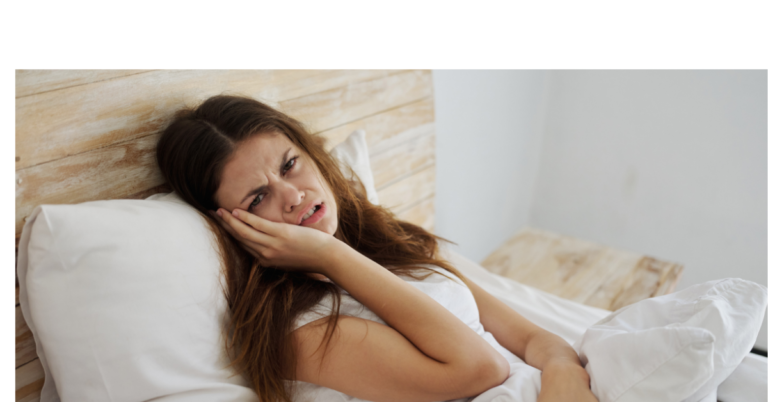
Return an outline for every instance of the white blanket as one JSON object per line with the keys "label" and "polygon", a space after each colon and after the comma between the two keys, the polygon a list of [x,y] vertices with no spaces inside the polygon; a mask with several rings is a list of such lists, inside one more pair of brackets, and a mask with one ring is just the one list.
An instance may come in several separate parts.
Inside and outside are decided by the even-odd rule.
{"label": "white blanket", "polygon": [[[609,311],[587,306],[557,297],[492,273],[448,248],[443,248],[445,257],[458,269],[471,280],[537,325],[560,336],[572,345],[576,343],[590,326],[608,315]],[[749,354],[733,374],[726,379],[718,388],[717,395],[710,395],[701,400],[706,402],[718,400],[724,402],[765,402],[768,398],[768,380],[766,376],[768,364],[765,357]],[[473,399],[474,402],[535,402],[540,386],[540,378],[536,370],[524,365],[513,367],[513,375],[501,385],[487,391]]]}

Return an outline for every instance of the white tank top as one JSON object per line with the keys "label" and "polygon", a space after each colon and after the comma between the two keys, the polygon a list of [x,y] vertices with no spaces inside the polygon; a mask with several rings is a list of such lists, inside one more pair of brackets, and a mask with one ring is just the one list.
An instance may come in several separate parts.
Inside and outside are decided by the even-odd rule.
{"label": "white tank top", "polygon": [[[419,280],[404,276],[399,277],[428,295],[460,319],[506,358],[509,363],[517,365],[523,361],[500,345],[490,332],[485,331],[480,321],[478,308],[475,300],[469,288],[459,279],[454,275],[439,267],[432,267],[450,278],[435,273],[424,279]],[[297,381],[293,383],[295,387],[294,402],[325,401],[334,401],[357,402],[361,400],[331,389],[306,382]],[[381,318],[341,289],[340,315],[352,316],[387,325]],[[333,302],[332,295],[326,295],[320,302],[308,311],[298,316],[294,323],[293,330],[331,314]],[[454,402],[462,402],[471,400],[471,398],[454,399]],[[426,271],[416,271],[417,276]]]}

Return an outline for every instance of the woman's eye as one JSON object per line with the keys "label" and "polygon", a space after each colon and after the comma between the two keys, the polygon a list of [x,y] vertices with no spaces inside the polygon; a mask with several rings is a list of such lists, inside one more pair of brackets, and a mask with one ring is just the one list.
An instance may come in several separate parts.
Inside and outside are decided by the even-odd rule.
{"label": "woman's eye", "polygon": [[257,195],[254,200],[250,205],[250,208],[254,208],[256,206],[263,200],[264,196],[263,192],[262,194]]}
{"label": "woman's eye", "polygon": [[285,173],[289,170],[295,165],[296,161],[298,158],[298,156],[296,156],[292,158],[285,164],[283,169],[283,173]]}

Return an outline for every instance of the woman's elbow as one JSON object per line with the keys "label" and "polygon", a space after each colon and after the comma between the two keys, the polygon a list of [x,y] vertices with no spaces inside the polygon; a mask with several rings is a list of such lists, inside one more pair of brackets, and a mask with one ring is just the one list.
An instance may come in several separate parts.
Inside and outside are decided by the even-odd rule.
{"label": "woman's elbow", "polygon": [[490,384],[489,388],[500,385],[502,383],[509,377],[510,371],[510,367],[509,363],[500,353],[496,352],[492,358],[486,360],[483,365],[482,372],[483,377],[487,378]]}
{"label": "woman's elbow", "polygon": [[509,364],[502,355],[497,352],[492,355],[476,360],[467,376],[467,387],[472,390],[474,396],[501,384],[509,377],[510,369]]}

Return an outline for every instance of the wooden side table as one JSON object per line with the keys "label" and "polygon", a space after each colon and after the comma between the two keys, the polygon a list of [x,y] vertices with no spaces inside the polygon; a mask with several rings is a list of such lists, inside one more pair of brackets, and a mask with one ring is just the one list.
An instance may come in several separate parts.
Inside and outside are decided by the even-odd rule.
{"label": "wooden side table", "polygon": [[525,228],[506,242],[483,261],[482,265],[490,271],[536,288],[576,302],[613,311],[625,306],[644,299],[671,293],[675,288],[683,269],[682,265],[631,252],[615,249],[579,239],[531,228]]}

